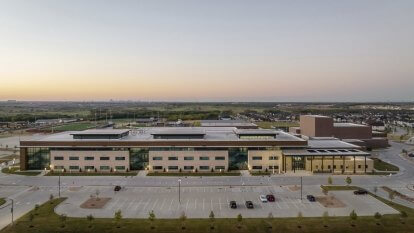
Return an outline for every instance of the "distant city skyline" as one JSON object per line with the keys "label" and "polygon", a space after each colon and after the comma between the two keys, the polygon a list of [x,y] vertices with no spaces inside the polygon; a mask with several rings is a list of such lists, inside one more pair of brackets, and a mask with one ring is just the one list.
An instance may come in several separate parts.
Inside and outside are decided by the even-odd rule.
{"label": "distant city skyline", "polygon": [[324,102],[347,101],[353,102],[414,101],[414,1],[408,0],[293,1],[186,1],[182,0],[160,1],[64,1],[42,0],[36,1],[4,0],[0,8],[0,100],[77,101],[101,101],[118,100],[151,101],[256,101],[279,102],[287,101],[304,102],[320,101]]}

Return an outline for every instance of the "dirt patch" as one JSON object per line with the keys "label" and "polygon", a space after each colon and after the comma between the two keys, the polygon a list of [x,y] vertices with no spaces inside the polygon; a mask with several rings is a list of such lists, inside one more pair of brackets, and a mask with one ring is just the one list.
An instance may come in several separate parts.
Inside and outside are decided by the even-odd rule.
{"label": "dirt patch", "polygon": [[99,209],[103,208],[106,204],[108,202],[112,199],[110,198],[96,198],[94,197],[89,199],[80,205],[81,208],[90,209]]}
{"label": "dirt patch", "polygon": [[334,196],[330,195],[326,195],[328,196],[320,196],[316,197],[316,200],[325,207],[328,208],[342,208],[346,206],[346,205]]}
{"label": "dirt patch", "polygon": [[295,185],[293,186],[288,186],[288,188],[289,190],[294,192],[295,191],[299,191],[300,190],[300,186]]}
{"label": "dirt patch", "polygon": [[69,189],[67,190],[74,192],[78,191],[83,187],[69,187]]}

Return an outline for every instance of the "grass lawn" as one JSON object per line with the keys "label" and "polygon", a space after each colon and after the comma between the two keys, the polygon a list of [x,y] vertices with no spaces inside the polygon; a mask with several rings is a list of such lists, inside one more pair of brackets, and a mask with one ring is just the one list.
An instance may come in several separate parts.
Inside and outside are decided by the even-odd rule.
{"label": "grass lawn", "polygon": [[148,173],[147,176],[240,176],[240,172],[221,172],[223,173],[217,172],[208,172],[204,173],[198,172],[199,173],[192,172],[194,173],[188,172],[179,172],[175,173],[167,172],[163,173],[163,172],[158,173],[154,172],[150,172],[152,173]]}
{"label": "grass lawn", "polygon": [[[383,200],[385,202],[392,205],[396,209],[407,213],[408,217],[403,219],[398,215],[385,215],[379,220],[374,219],[374,217],[358,217],[353,223],[349,217],[306,218],[243,219],[240,223],[235,218],[229,219],[216,219],[212,222],[208,219],[188,219],[183,222],[177,219],[155,219],[153,223],[154,229],[151,229],[151,224],[149,220],[145,219],[122,219],[117,222],[113,219],[108,219],[100,218],[89,221],[85,218],[77,218],[67,217],[64,222],[58,215],[54,213],[54,208],[65,199],[63,198],[50,201],[40,206],[37,211],[33,210],[17,220],[13,226],[10,225],[1,231],[3,233],[16,233],[29,232],[33,233],[66,232],[97,232],[101,233],[118,232],[184,232],[192,232],[196,233],[209,232],[224,232],[229,233],[233,232],[242,233],[256,232],[254,233],[283,232],[354,232],[375,233],[379,232],[384,233],[401,233],[414,232],[414,210],[406,207]],[[34,218],[30,222],[30,215]],[[235,217],[239,213],[236,210]],[[184,231],[181,226],[185,226]],[[214,225],[214,229],[209,228]]]}
{"label": "grass lawn", "polygon": [[0,198],[0,206],[1,206],[6,203],[6,200],[4,198]]}
{"label": "grass lawn", "polygon": [[262,128],[269,129],[273,127],[294,127],[299,126],[299,123],[297,122],[286,122],[282,121],[276,122],[269,122],[263,121],[265,122],[255,122],[258,126]]}
{"label": "grass lawn", "polygon": [[137,172],[114,172],[110,173],[110,172],[105,173],[93,172],[63,172],[65,173],[57,172],[50,172],[45,175],[46,176],[87,176],[136,176],[137,174]]}
{"label": "grass lawn", "polygon": [[250,175],[255,176],[268,176],[272,174],[273,173],[268,171],[268,172],[259,171],[261,172],[250,172]]}
{"label": "grass lawn", "polygon": [[374,162],[374,169],[381,171],[399,171],[399,168],[396,166],[385,162],[377,158],[372,158]]}
{"label": "grass lawn", "polygon": [[7,167],[6,167],[2,169],[2,172],[6,174],[24,175],[29,176],[35,176],[40,174],[42,172],[34,171],[20,171],[20,168],[18,167],[11,167],[10,169]]}
{"label": "grass lawn", "polygon": [[[89,129],[95,127],[95,124],[91,122],[80,122],[76,123],[72,123],[55,127],[54,126],[54,131],[79,131]],[[53,128],[49,128],[50,130]]]}

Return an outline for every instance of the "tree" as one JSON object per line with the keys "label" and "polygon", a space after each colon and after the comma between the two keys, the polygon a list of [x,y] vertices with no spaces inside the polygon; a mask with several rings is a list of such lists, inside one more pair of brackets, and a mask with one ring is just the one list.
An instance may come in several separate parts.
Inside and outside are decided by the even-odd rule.
{"label": "tree", "polygon": [[395,196],[395,191],[391,191],[390,193],[389,191],[389,198],[392,202],[394,200]]}
{"label": "tree", "polygon": [[186,216],[184,211],[183,211],[180,216],[179,219],[180,220],[182,225],[182,229],[185,229],[185,222],[187,218],[187,216]]}
{"label": "tree", "polygon": [[347,178],[346,176],[345,182],[348,184],[346,185],[350,185],[352,183],[352,179],[348,176]]}
{"label": "tree", "polygon": [[89,215],[87,215],[86,218],[90,224],[89,223],[89,227],[91,227],[91,224],[94,219],[93,215],[91,214]]}
{"label": "tree", "polygon": [[121,210],[119,210],[115,212],[114,217],[116,224],[117,222],[117,227],[119,227],[119,223],[122,218],[122,214]]}
{"label": "tree", "polygon": [[352,210],[350,214],[350,218],[352,222],[353,220],[353,222],[357,219],[357,215],[355,211],[356,210]]}
{"label": "tree", "polygon": [[54,198],[53,194],[50,194],[49,198],[50,204],[53,204],[53,200]]}
{"label": "tree", "polygon": [[[374,218],[378,221],[381,219],[382,215],[378,212],[377,211],[374,215]],[[377,222],[377,224],[378,224],[378,223]]]}
{"label": "tree", "polygon": [[30,222],[32,222],[34,218],[33,212],[32,214],[31,211],[28,217]]}
{"label": "tree", "polygon": [[153,221],[154,222],[156,217],[154,211],[153,210],[149,212],[149,217],[148,218],[150,222],[151,226],[151,229],[154,229],[153,225]]}
{"label": "tree", "polygon": [[330,175],[328,178],[328,184],[331,185],[332,185],[333,181],[332,177]]}
{"label": "tree", "polygon": [[401,211],[400,213],[400,217],[403,218],[407,218],[408,216],[408,215],[405,211]]}
{"label": "tree", "polygon": [[243,220],[243,218],[241,214],[238,214],[237,217],[237,223],[238,221],[237,227],[240,228],[241,226],[241,224]]}
{"label": "tree", "polygon": [[34,210],[35,210],[36,213],[40,207],[39,204],[35,204]]}
{"label": "tree", "polygon": [[378,191],[378,187],[376,185],[373,190],[376,197]]}
{"label": "tree", "polygon": [[67,217],[65,214],[61,214],[59,217],[60,221],[62,222],[62,226],[60,227],[64,227],[65,225],[65,224]]}
{"label": "tree", "polygon": [[213,229],[214,229],[214,226],[215,216],[213,211],[211,211],[209,215],[209,217],[211,224],[210,228]]}

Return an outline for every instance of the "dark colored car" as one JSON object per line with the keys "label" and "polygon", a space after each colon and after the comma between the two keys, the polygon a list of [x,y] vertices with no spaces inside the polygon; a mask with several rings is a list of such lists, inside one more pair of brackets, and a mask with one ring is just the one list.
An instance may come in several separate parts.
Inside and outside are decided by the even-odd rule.
{"label": "dark colored car", "polygon": [[270,202],[275,202],[275,198],[274,195],[270,194],[266,196],[267,200]]}
{"label": "dark colored car", "polygon": [[307,195],[307,199],[311,202],[315,202],[316,200],[316,198],[312,195]]}
{"label": "dark colored car", "polygon": [[357,195],[364,195],[369,193],[365,190],[361,189],[354,191],[354,194]]}
{"label": "dark colored car", "polygon": [[414,157],[414,153],[411,153],[407,155],[410,157]]}
{"label": "dark colored car", "polygon": [[234,201],[230,201],[229,206],[231,207],[229,208],[236,209],[237,207],[237,203]]}
{"label": "dark colored car", "polygon": [[121,190],[121,186],[118,186],[118,185],[114,187],[114,191],[120,191]]}
{"label": "dark colored car", "polygon": [[251,202],[253,201],[246,201],[245,204],[248,209],[253,209],[254,207],[253,203]]}

